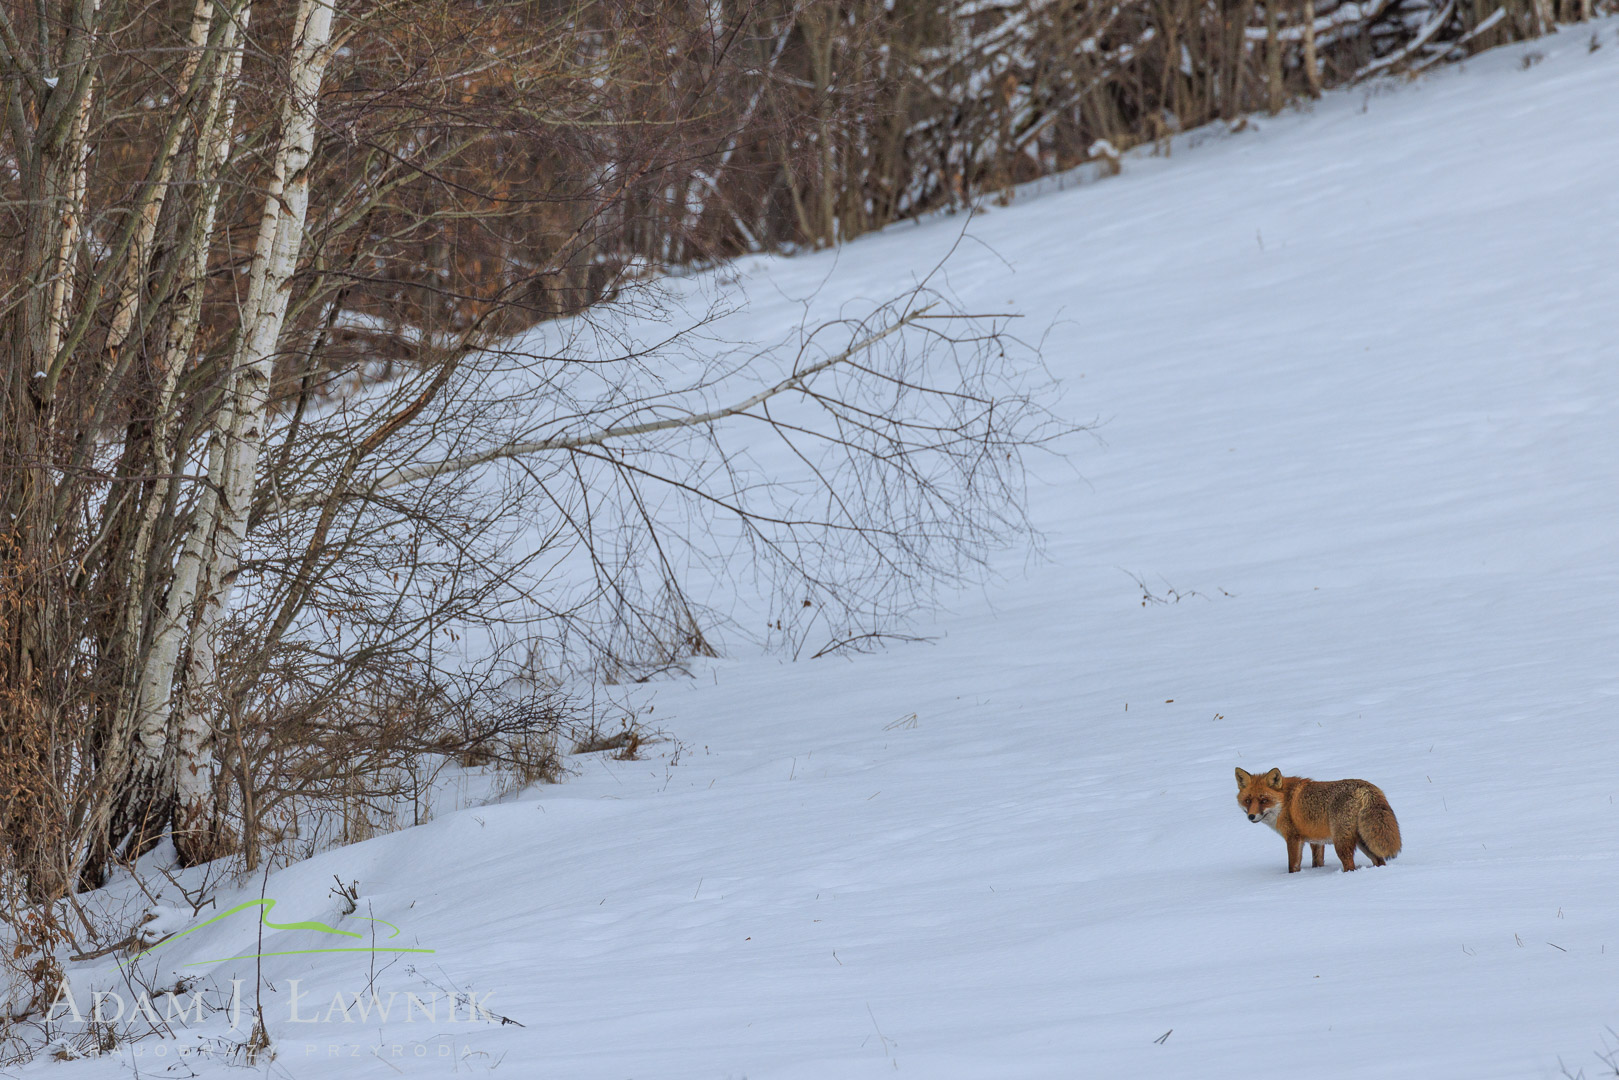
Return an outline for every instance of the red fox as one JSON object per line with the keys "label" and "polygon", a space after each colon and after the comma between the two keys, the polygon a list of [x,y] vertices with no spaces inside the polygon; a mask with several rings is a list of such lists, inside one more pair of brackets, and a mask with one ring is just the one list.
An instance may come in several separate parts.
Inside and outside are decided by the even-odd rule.
{"label": "red fox", "polygon": [[1345,872],[1355,870],[1354,853],[1357,847],[1379,867],[1401,851],[1401,838],[1397,820],[1382,790],[1359,778],[1319,782],[1301,777],[1283,777],[1279,768],[1257,776],[1237,767],[1238,801],[1251,822],[1268,824],[1285,838],[1289,874],[1301,869],[1303,842],[1311,845],[1313,868],[1325,864],[1325,842],[1330,840]]}

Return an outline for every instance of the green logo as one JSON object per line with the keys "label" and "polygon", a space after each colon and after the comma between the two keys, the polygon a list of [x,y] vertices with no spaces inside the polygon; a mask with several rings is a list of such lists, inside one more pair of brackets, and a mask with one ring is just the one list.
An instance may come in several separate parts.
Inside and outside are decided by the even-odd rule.
{"label": "green logo", "polygon": [[[121,962],[130,964],[196,931],[224,920],[248,908],[260,907],[260,925],[273,930],[306,930],[356,942],[366,941],[366,935],[352,931],[340,930],[322,922],[311,920],[280,923],[271,921],[268,916],[276,904],[274,899],[263,898],[245,902],[162,940]],[[344,945],[334,944],[328,947],[257,952],[233,956],[185,962],[184,966],[202,966],[230,961],[264,957],[332,953],[435,953],[434,949],[377,944],[365,945],[358,944]],[[384,940],[399,938],[401,931],[395,924],[382,919],[352,916],[363,921],[387,928],[390,932]],[[371,940],[376,942],[374,929]]]}

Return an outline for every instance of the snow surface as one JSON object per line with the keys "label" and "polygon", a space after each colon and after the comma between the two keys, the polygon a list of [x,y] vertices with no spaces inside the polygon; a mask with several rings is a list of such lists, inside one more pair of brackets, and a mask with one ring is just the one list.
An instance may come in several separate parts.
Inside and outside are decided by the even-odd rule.
{"label": "snow surface", "polygon": [[[1194,132],[1169,159],[1127,155],[1122,177],[1031,196],[977,219],[946,271],[951,289],[981,310],[1018,310],[1052,331],[1044,347],[1074,420],[1099,419],[1063,465],[1043,465],[1031,496],[1045,557],[1006,556],[999,577],[920,628],[937,640],[850,659],[726,658],[650,691],[669,740],[635,763],[585,756],[573,780],[313,858],[221,896],[205,916],[265,894],[275,921],[316,920],[367,936],[386,918],[420,954],[268,956],[261,965],[275,1076],[472,1075],[576,1078],[1237,1076],[1277,1066],[1298,1077],[1549,1077],[1586,1068],[1619,1023],[1619,318],[1619,21],[1605,21],[1595,53],[1583,27],[1422,78],[1347,91],[1229,137]],[[1377,782],[1399,814],[1406,850],[1385,869],[1286,872],[1282,841],[1237,812],[1233,767]],[[814,257],[749,259],[726,270],[752,298],[732,332],[800,318],[791,297],[881,302],[955,242],[962,219],[936,218]],[[293,979],[303,1015],[325,1015],[334,994],[474,992],[512,1024],[435,1020],[292,1023]],[[240,1075],[215,1056],[175,1056],[224,1032],[217,1018],[94,1061],[28,1066],[76,1075]],[[332,939],[310,930],[257,931],[251,908],[138,962],[160,984],[181,961],[322,946]],[[70,966],[76,989],[110,985],[112,957]],[[207,967],[213,986],[256,975],[251,959]],[[333,878],[358,883],[358,913],[345,917]]]}

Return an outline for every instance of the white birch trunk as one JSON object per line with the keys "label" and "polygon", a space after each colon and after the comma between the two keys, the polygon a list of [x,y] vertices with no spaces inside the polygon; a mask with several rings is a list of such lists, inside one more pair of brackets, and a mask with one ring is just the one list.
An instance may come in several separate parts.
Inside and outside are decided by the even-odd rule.
{"label": "white birch trunk", "polygon": [[174,717],[175,842],[183,860],[191,862],[214,855],[207,830],[213,819],[213,756],[208,742],[211,729],[203,702],[215,679],[213,642],[229,606],[231,588],[245,535],[258,458],[267,419],[271,366],[290,299],[291,278],[301,247],[308,203],[308,166],[313,153],[318,92],[328,62],[333,9],[329,0],[301,0],[294,29],[288,95],[282,109],[280,142],[269,179],[240,328],[232,357],[225,403],[214,423],[209,452],[209,485],[199,499],[142,680],[137,717],[137,744],[147,766],[160,762],[165,751],[180,648],[189,635],[193,650],[185,684],[188,692]]}
{"label": "white birch trunk", "polygon": [[44,358],[53,357],[60,346],[73,301],[75,263],[81,235],[89,151],[88,128],[94,93],[93,82],[80,101],[64,158],[70,164],[57,196],[62,207],[57,247],[51,268],[52,283],[45,333]]}
{"label": "white birch trunk", "polygon": [[207,691],[216,683],[216,640],[226,615],[247,529],[259,454],[268,417],[270,376],[290,299],[291,280],[301,248],[309,200],[309,165],[313,154],[319,90],[329,58],[333,9],[329,0],[302,0],[295,27],[290,92],[283,109],[281,144],[272,173],[250,279],[249,305],[231,365],[235,374],[225,474],[207,570],[210,587],[202,593],[191,640],[191,659],[185,683],[192,692],[181,704],[177,720],[175,840],[183,862],[211,859],[215,760],[211,749]]}
{"label": "white birch trunk", "polygon": [[[199,145],[195,169],[199,193],[188,261],[177,289],[164,343],[163,374],[154,429],[154,472],[163,478],[172,472],[178,416],[173,414],[172,402],[178,378],[195,343],[220,191],[218,180],[230,155],[243,48],[240,34],[246,27],[249,12],[245,7],[223,32],[219,59],[198,133]],[[133,755],[136,787],[158,785],[167,755],[167,706],[175,659],[166,651],[179,641],[168,628],[175,619],[184,618],[195,591],[195,581],[176,580],[154,631],[155,643],[135,689],[132,745],[112,748]],[[170,479],[157,479],[138,528],[131,568],[137,579],[145,575],[157,518],[166,503]],[[137,656],[141,650],[141,605],[131,603],[125,635]],[[112,775],[121,775],[122,769],[112,768]]]}
{"label": "white birch trunk", "polygon": [[[229,156],[242,54],[237,28],[245,28],[245,14],[223,29],[217,70],[212,73],[208,96],[197,130],[198,145],[193,180],[200,192],[193,213],[194,227],[166,330],[161,362],[162,381],[154,414],[153,447],[153,471],[157,476],[138,529],[130,565],[135,593],[140,594],[139,582],[145,577],[155,523],[166,502],[175,453],[174,441],[181,417],[171,408],[179,375],[195,342],[220,191],[218,179]],[[139,651],[142,604],[131,603],[124,632],[133,650]],[[211,0],[199,0],[195,21],[213,15]],[[202,43],[194,20],[191,44],[200,49]],[[116,316],[113,330],[119,342],[128,331],[127,323],[119,335]],[[207,26],[202,27],[201,38],[206,38]]]}

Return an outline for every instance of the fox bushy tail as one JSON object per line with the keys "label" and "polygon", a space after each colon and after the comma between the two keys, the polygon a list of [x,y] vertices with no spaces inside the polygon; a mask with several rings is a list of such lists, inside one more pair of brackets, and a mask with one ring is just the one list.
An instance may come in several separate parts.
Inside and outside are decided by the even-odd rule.
{"label": "fox bushy tail", "polygon": [[1369,792],[1370,798],[1361,808],[1357,820],[1358,847],[1368,856],[1388,860],[1394,859],[1401,850],[1402,842],[1398,823],[1390,804],[1380,791]]}

